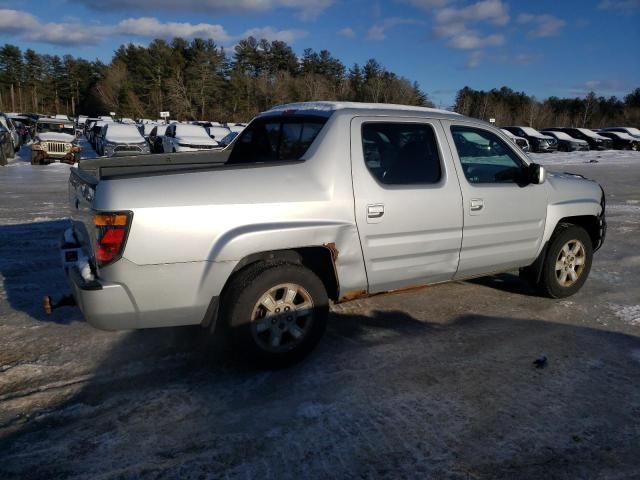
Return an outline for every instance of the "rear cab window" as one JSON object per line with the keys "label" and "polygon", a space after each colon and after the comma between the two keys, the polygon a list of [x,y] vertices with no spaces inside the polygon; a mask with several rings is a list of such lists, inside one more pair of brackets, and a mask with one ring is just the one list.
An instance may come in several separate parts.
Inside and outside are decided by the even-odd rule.
{"label": "rear cab window", "polygon": [[361,135],[364,160],[368,170],[379,183],[389,185],[436,184],[442,179],[442,166],[434,130],[430,124],[391,122],[369,122],[363,124]]}
{"label": "rear cab window", "polygon": [[256,119],[245,129],[240,134],[226,163],[235,164],[264,163],[301,160],[329,118],[318,116],[270,116]]}

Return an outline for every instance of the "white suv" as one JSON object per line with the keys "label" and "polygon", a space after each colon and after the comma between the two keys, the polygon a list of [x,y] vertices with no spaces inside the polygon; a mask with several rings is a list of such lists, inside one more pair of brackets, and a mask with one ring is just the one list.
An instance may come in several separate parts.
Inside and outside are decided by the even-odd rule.
{"label": "white suv", "polygon": [[218,147],[218,143],[210,137],[205,128],[199,125],[187,124],[173,124],[167,127],[163,140],[164,152],[169,153],[208,150]]}

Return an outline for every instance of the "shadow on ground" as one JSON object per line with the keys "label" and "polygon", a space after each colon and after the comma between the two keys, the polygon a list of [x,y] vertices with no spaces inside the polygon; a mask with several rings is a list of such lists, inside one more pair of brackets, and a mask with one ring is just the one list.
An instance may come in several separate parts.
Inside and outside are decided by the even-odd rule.
{"label": "shadow on ground", "polygon": [[[250,365],[220,337],[211,342],[201,342],[198,328],[183,328],[133,332],[108,354],[89,382],[60,404],[46,405],[41,410],[0,427],[0,477],[13,479],[60,478],[394,478],[575,478],[639,474],[637,439],[640,432],[640,338],[536,320],[464,315],[447,324],[425,321],[395,310],[365,316],[333,314],[323,343],[307,360],[291,368],[268,372]],[[549,358],[547,369],[535,369],[531,361],[542,353]]]}
{"label": "shadow on ground", "polygon": [[42,299],[46,294],[58,299],[70,291],[63,272],[59,255],[59,242],[64,230],[70,226],[69,220],[50,221],[5,225],[0,225],[0,272],[8,304],[13,310],[20,311],[39,321],[49,321],[57,323],[70,323],[83,320],[78,310],[74,314],[55,312],[50,316],[43,314]]}

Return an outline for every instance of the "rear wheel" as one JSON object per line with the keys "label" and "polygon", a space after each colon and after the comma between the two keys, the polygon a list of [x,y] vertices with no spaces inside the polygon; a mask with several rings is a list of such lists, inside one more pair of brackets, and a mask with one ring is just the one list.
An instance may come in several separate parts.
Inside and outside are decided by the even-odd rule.
{"label": "rear wheel", "polygon": [[233,277],[222,299],[222,312],[231,329],[233,339],[249,352],[259,365],[270,367],[282,367],[300,360],[310,353],[317,344],[325,330],[329,309],[327,293],[321,280],[312,272],[300,265],[283,263],[279,264],[260,264],[246,268]]}
{"label": "rear wheel", "polygon": [[560,224],[551,239],[544,262],[538,287],[544,294],[553,298],[562,298],[570,296],[578,292],[587,279],[592,263],[593,249],[591,240],[587,232],[580,226],[569,224]]}

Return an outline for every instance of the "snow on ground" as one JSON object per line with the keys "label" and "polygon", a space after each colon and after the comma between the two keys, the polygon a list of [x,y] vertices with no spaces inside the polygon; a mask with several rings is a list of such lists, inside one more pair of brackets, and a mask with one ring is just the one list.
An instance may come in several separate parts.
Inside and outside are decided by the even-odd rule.
{"label": "snow on ground", "polygon": [[[450,479],[635,478],[640,472],[638,441],[640,434],[640,325],[636,324],[640,294],[640,165],[623,153],[603,152],[610,161],[583,165],[585,153],[570,169],[600,182],[608,194],[608,239],[595,257],[591,275],[580,294],[562,301],[542,298],[514,275],[506,274],[347,303],[333,308],[327,334],[314,354],[297,367],[267,373],[249,365],[223,341],[205,341],[199,327],[104,333],[86,325],[77,307],[59,308],[46,317],[40,303],[46,293],[58,298],[69,290],[58,260],[57,243],[66,226],[68,165],[31,166],[24,150],[11,165],[0,170],[0,479],[158,478],[303,479],[326,478],[446,478]],[[543,354],[549,359],[546,369],[534,369],[532,361]],[[549,159],[561,160],[570,154],[552,154]]]}
{"label": "snow on ground", "polygon": [[600,163],[608,165],[640,164],[640,152],[632,151],[606,150],[604,151],[584,151],[566,152],[544,153],[528,153],[529,157],[535,162],[547,166],[571,164]]}

